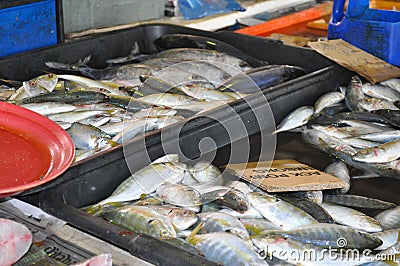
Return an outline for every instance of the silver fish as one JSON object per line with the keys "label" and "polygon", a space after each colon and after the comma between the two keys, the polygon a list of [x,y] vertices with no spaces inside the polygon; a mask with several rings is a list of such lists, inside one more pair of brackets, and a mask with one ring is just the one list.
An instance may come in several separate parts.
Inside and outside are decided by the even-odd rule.
{"label": "silver fish", "polygon": [[346,183],[346,187],[343,188],[339,190],[341,194],[342,193],[347,193],[349,190],[351,185],[349,172],[347,167],[345,163],[341,161],[337,161],[327,166],[327,168],[323,171],[325,172],[339,178]]}
{"label": "silver fish", "polygon": [[371,163],[385,163],[393,161],[399,158],[400,156],[400,140],[396,140],[394,141],[388,142],[377,146],[361,150],[356,154],[352,157],[355,161]]}
{"label": "silver fish", "polygon": [[209,260],[222,265],[230,266],[249,265],[256,266],[263,265],[265,266],[269,264],[262,259],[259,258],[257,254],[253,250],[245,241],[238,237],[228,233],[222,232],[213,233],[191,236],[188,240],[189,243],[195,246],[195,248]]}
{"label": "silver fish", "polygon": [[400,93],[400,79],[391,79],[384,81],[381,82],[379,83],[385,86],[389,87],[394,90]]}
{"label": "silver fish", "polygon": [[[330,247],[336,249],[344,248],[347,249],[357,249],[362,250],[369,249],[373,249],[381,245],[382,241],[378,238],[368,233],[346,226],[335,224],[319,223],[299,227],[291,230],[281,231],[283,230],[268,230],[260,234],[263,235],[274,235],[293,239],[305,243],[326,248]],[[346,239],[346,245],[340,242],[342,238]]]}
{"label": "silver fish", "polygon": [[120,144],[129,141],[138,135],[146,132],[152,130],[157,129],[157,123],[158,119],[152,118],[147,118],[143,120],[138,120],[137,122],[130,124],[129,123],[124,125],[124,129],[113,137],[113,141],[114,141]]}
{"label": "silver fish", "polygon": [[370,84],[364,84],[362,87],[363,92],[367,95],[374,98],[383,99],[389,101],[395,101],[400,100],[400,94],[392,89],[378,84],[374,85]]}
{"label": "silver fish", "polygon": [[73,123],[67,132],[71,137],[74,143],[75,148],[79,149],[88,150],[93,150],[97,148],[101,148],[107,145],[110,140],[110,136],[101,130],[97,128],[92,126],[79,123]]}
{"label": "silver fish", "polygon": [[156,190],[156,194],[165,202],[171,204],[182,207],[195,212],[199,212],[201,203],[201,194],[193,188],[188,186],[181,185],[175,184],[166,183],[158,186]]}
{"label": "silver fish", "polygon": [[372,235],[381,239],[383,243],[378,247],[374,249],[376,250],[384,250],[392,246],[398,242],[399,241],[399,237],[400,229],[393,229],[389,230],[386,230],[382,232],[374,233]]}
{"label": "silver fish", "polygon": [[114,202],[121,202],[139,199],[143,194],[150,194],[156,191],[157,189],[163,182],[168,181],[173,183],[177,183],[181,181],[186,165],[178,163],[160,163],[156,164],[152,164],[136,172],[120,184],[111,195],[107,198],[101,201],[97,205],[103,205],[107,203]]}
{"label": "silver fish", "polygon": [[158,206],[153,204],[150,208],[169,218],[169,219],[176,230],[182,231],[187,229],[192,226],[198,222],[198,217],[196,213],[192,211],[185,209],[178,208],[174,206],[162,205]]}
{"label": "silver fish", "polygon": [[139,101],[143,102],[147,104],[150,104],[158,106],[164,106],[172,108],[182,105],[187,104],[196,103],[197,101],[190,97],[176,94],[168,93],[162,93],[158,94],[154,94],[146,96],[139,98]]}
{"label": "silver fish", "polygon": [[372,141],[383,143],[392,141],[399,140],[400,138],[400,130],[389,130],[391,131],[386,131],[374,133],[364,134],[359,136],[359,138]]}
{"label": "silver fish", "polygon": [[380,213],[376,216],[376,219],[380,222],[384,229],[388,230],[391,229],[400,229],[400,206],[397,207],[392,209],[386,210]]}
{"label": "silver fish", "polygon": [[338,92],[329,92],[323,95],[319,98],[317,100],[315,103],[314,110],[315,110],[314,113],[317,114],[321,112],[324,108],[331,106],[340,102],[343,101],[344,97],[344,96],[342,93]]}
{"label": "silver fish", "polygon": [[399,108],[395,106],[393,102],[388,100],[373,98],[364,98],[359,101],[360,106],[367,111],[371,112],[374,111],[384,109],[395,110],[399,110]]}
{"label": "silver fish", "polygon": [[359,101],[365,97],[363,92],[362,91],[362,83],[359,77],[357,76],[353,76],[350,83],[347,88],[346,90],[345,99],[346,105],[350,110],[355,111],[363,111],[363,109],[360,104]]}
{"label": "silver fish", "polygon": [[95,116],[102,115],[105,113],[102,111],[73,111],[71,112],[66,112],[58,114],[53,114],[48,116],[48,118],[54,121],[61,122],[66,122],[70,123],[79,122],[77,121],[82,120]]}
{"label": "silver fish", "polygon": [[324,194],[324,202],[331,203],[354,208],[375,209],[388,209],[396,207],[397,206],[393,203],[389,202],[357,195],[342,195]]}
{"label": "silver fish", "polygon": [[304,106],[296,109],[283,119],[277,127],[277,130],[274,132],[275,134],[281,132],[289,130],[305,125],[314,113],[314,108],[310,106]]}
{"label": "silver fish", "polygon": [[335,221],[337,223],[344,225],[350,226],[357,229],[364,231],[373,233],[374,232],[379,232],[383,230],[383,229],[379,222],[371,217],[368,216],[360,212],[350,208],[328,203],[322,203],[321,205],[331,216]]}
{"label": "silver fish", "polygon": [[317,223],[318,222],[307,213],[297,207],[290,204],[285,201],[273,196],[267,194],[263,194],[256,192],[252,192],[247,195],[250,203],[253,207],[263,215],[263,217],[267,219],[284,230],[289,230],[302,225]]}
{"label": "silver fish", "polygon": [[40,114],[44,116],[49,116],[47,115],[62,113],[74,111],[77,108],[73,105],[68,104],[53,102],[45,102],[43,103],[36,103],[24,104],[20,105],[20,106]]}
{"label": "silver fish", "polygon": [[225,232],[238,236],[242,239],[247,240],[250,238],[249,234],[246,229],[239,220],[235,217],[225,213],[217,212],[208,212],[199,214],[200,220],[202,224],[200,232],[202,233]]}

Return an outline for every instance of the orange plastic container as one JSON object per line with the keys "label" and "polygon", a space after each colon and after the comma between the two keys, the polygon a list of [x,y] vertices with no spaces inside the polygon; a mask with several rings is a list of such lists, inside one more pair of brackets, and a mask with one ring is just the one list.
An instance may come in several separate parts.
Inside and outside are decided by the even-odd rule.
{"label": "orange plastic container", "polygon": [[236,32],[249,35],[266,37],[273,33],[277,33],[302,36],[326,36],[328,31],[321,29],[314,29],[307,27],[307,23],[324,18],[328,18],[328,22],[332,9],[332,2],[328,2],[323,4],[298,12],[282,17],[278,18],[253,26],[237,30]]}

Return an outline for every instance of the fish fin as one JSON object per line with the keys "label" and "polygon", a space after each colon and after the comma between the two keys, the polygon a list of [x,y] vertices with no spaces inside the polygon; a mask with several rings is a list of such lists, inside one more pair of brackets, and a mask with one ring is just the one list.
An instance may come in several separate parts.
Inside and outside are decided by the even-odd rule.
{"label": "fish fin", "polygon": [[190,243],[191,239],[201,230],[204,224],[204,222],[200,222],[193,230],[186,239],[186,241]]}
{"label": "fish fin", "polygon": [[80,67],[87,66],[87,64],[91,59],[91,55],[89,55],[81,59],[80,58],[77,62],[69,64],[58,62],[51,61],[45,62],[45,65],[50,68],[55,69],[62,70],[79,71]]}

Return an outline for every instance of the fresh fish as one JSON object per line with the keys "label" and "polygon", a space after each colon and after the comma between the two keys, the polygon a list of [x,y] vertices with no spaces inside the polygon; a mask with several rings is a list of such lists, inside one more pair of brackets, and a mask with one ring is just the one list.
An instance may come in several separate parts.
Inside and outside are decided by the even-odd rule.
{"label": "fresh fish", "polygon": [[189,110],[195,112],[203,112],[220,107],[225,105],[225,106],[231,101],[199,101],[197,102],[192,102],[178,105],[174,106],[174,109],[179,110]]}
{"label": "fresh fish", "polygon": [[279,196],[282,198],[286,201],[304,211],[310,215],[319,222],[322,223],[332,223],[334,222],[331,216],[318,204],[307,198],[301,198],[287,197]]}
{"label": "fresh fish", "polygon": [[398,140],[400,140],[400,130],[392,130],[388,131],[380,132],[366,134],[360,135],[359,138],[371,141],[383,143]]}
{"label": "fresh fish", "polygon": [[[302,136],[305,142],[312,144],[314,147],[328,154],[341,160],[350,166],[362,170],[366,170],[377,174],[380,176],[385,176],[393,178],[398,179],[400,175],[400,169],[394,168],[387,164],[373,164],[354,161],[352,157],[351,152],[345,152],[349,147],[345,144],[338,146],[338,144],[334,144],[335,142],[330,143],[325,140],[331,141],[327,137],[326,139],[326,134],[314,134],[316,133],[311,131],[307,131],[303,132]],[[317,136],[321,136],[318,138]]]}
{"label": "fresh fish", "polygon": [[310,106],[305,106],[297,108],[293,111],[283,119],[277,127],[277,130],[274,132],[277,133],[289,130],[305,125],[314,113],[314,108]]}
{"label": "fresh fish", "polygon": [[329,203],[331,203],[340,205],[355,208],[374,209],[383,210],[388,209],[396,207],[397,206],[393,203],[384,201],[377,199],[370,198],[362,196],[354,195],[342,195],[324,194],[324,202]]}
{"label": "fresh fish", "polygon": [[200,61],[202,60],[210,62],[216,61],[217,62],[223,63],[243,71],[251,68],[249,64],[243,60],[239,59],[235,57],[222,52],[192,48],[174,48],[176,49],[171,49],[163,51],[159,53],[150,55],[148,58],[168,58],[179,59],[183,61]]}
{"label": "fresh fish", "polygon": [[362,139],[360,139],[356,137],[353,137],[349,138],[344,138],[343,141],[349,145],[355,148],[360,149],[364,149],[374,147],[378,145],[379,145],[379,143]]}
{"label": "fresh fish", "polygon": [[132,118],[151,117],[158,116],[172,116],[176,115],[177,111],[177,110],[172,109],[163,107],[151,107],[153,108],[144,109],[140,111],[136,112],[132,115]]}
{"label": "fresh fish", "polygon": [[214,50],[225,53],[243,60],[249,63],[254,67],[262,66],[267,64],[267,62],[257,59],[245,53],[233,46],[229,44],[216,39],[201,36],[181,34],[167,34],[160,37],[154,41],[156,45],[160,50],[178,48],[197,48],[210,50]]}
{"label": "fresh fish", "polygon": [[20,105],[31,103],[55,102],[70,104],[77,104],[84,103],[82,104],[102,103],[107,102],[108,96],[102,93],[87,91],[55,91],[57,92],[46,93],[31,97],[26,98],[17,103]]}
{"label": "fresh fish", "polygon": [[339,192],[342,193],[347,193],[349,190],[351,185],[349,172],[347,167],[345,163],[339,160],[331,164],[325,168],[324,172],[325,172],[339,178],[346,183],[346,186],[343,188],[339,189]]}
{"label": "fresh fish", "polygon": [[388,142],[374,147],[361,150],[356,154],[352,158],[356,161],[370,163],[385,163],[393,161],[399,158],[400,156],[400,140],[396,140],[394,141]]}
{"label": "fresh fish", "polygon": [[24,104],[20,105],[20,106],[40,114],[44,116],[61,113],[74,111],[77,108],[73,105],[63,103],[49,102],[44,102],[42,103],[36,103]]}
{"label": "fresh fish", "polygon": [[374,249],[376,250],[384,250],[392,246],[398,242],[399,241],[399,237],[400,229],[393,229],[389,230],[386,230],[382,232],[374,233],[372,235],[382,240],[383,244],[378,247]]}
{"label": "fresh fish", "polygon": [[388,87],[377,84],[373,85],[368,83],[362,86],[362,90],[364,94],[369,96],[375,98],[381,99],[394,102],[395,101],[400,100],[400,94],[397,92]]}
{"label": "fresh fish", "polygon": [[180,105],[196,103],[197,101],[190,97],[186,96],[169,93],[163,93],[161,94],[153,94],[148,96],[140,97],[139,101],[149,105],[164,106],[172,108],[176,107]]}
{"label": "fresh fish", "polygon": [[377,112],[371,113],[363,111],[358,111],[346,112],[335,115],[338,120],[356,120],[374,123],[388,124],[392,124],[392,122],[381,115],[379,113],[386,110],[378,110]]}
{"label": "fresh fish", "polygon": [[0,265],[11,265],[19,260],[29,249],[32,243],[32,235],[28,228],[24,225],[19,223],[12,220],[0,218]]}
{"label": "fresh fish", "polygon": [[360,104],[360,100],[364,99],[364,94],[362,90],[362,84],[361,79],[357,76],[353,76],[348,87],[346,91],[345,98],[345,102],[348,108],[353,111],[363,111],[363,109]]}
{"label": "fresh fish", "polygon": [[349,125],[350,127],[363,128],[367,128],[373,130],[377,130],[381,132],[386,131],[389,129],[386,124],[379,124],[368,122],[356,120],[346,119],[348,120],[342,120],[339,122]]}
{"label": "fresh fish", "polygon": [[72,123],[64,122],[57,122],[56,120],[55,124],[56,123],[62,128],[65,130],[69,129],[72,125]]}
{"label": "fresh fish", "polygon": [[331,116],[333,116],[342,112],[348,111],[348,109],[346,105],[342,102],[341,103],[335,104],[331,106],[326,107],[322,110],[320,114]]}
{"label": "fresh fish", "polygon": [[181,181],[184,172],[186,167],[184,164],[176,163],[160,163],[156,164],[152,164],[136,172],[120,184],[109,197],[103,200],[96,204],[101,206],[107,203],[114,202],[121,202],[135,200],[139,199],[143,194],[150,194],[156,191],[159,186],[164,182],[168,181],[172,183],[177,183]]}
{"label": "fresh fish", "polygon": [[57,84],[58,80],[57,76],[53,74],[46,74],[35,78],[28,81],[23,82],[23,87],[25,91],[28,96],[35,96],[39,95],[43,93],[52,92]]}
{"label": "fresh fish", "polygon": [[376,216],[376,219],[380,222],[382,226],[385,230],[396,229],[400,229],[400,206],[397,207],[392,209],[386,210],[380,213]]}
{"label": "fresh fish", "polygon": [[316,204],[321,204],[323,200],[323,194],[321,190],[316,190],[314,191],[303,191],[291,192],[283,193],[279,194],[279,195],[301,199],[306,199],[311,201],[315,203]]}
{"label": "fresh fish", "polygon": [[71,112],[66,112],[59,114],[53,114],[48,116],[48,118],[54,121],[61,122],[73,123],[82,120],[92,117],[102,115],[105,113],[102,111],[73,111]]}
{"label": "fresh fish", "polygon": [[217,212],[208,212],[199,214],[200,220],[202,224],[200,231],[200,233],[206,234],[207,233],[220,232],[224,232],[232,234],[237,236],[244,240],[248,240],[250,238],[249,234],[246,229],[239,220],[235,217],[225,213]]}
{"label": "fresh fish", "polygon": [[80,120],[78,121],[82,124],[90,125],[95,127],[98,128],[103,125],[109,122],[111,118],[108,116],[101,116],[99,117],[90,117],[86,119]]}
{"label": "fresh fish", "polygon": [[259,258],[252,248],[247,245],[246,241],[234,235],[223,232],[216,233],[212,233],[208,234],[196,235],[189,237],[188,242],[196,247],[195,248],[209,260],[219,264],[228,266],[250,265],[254,266],[263,265],[269,265],[265,261]]}
{"label": "fresh fish", "polygon": [[217,205],[223,207],[229,208],[242,213],[248,210],[249,206],[247,199],[245,194],[234,188],[226,187],[221,189],[216,190],[206,193],[202,194],[202,202],[212,202]]}
{"label": "fresh fish", "polygon": [[258,211],[267,219],[284,230],[289,230],[302,225],[317,223],[317,221],[308,214],[302,210],[276,197],[267,194],[263,194],[256,192],[252,192],[247,195],[251,205]]}
{"label": "fresh fish", "polygon": [[322,203],[321,205],[331,216],[338,224],[346,225],[364,231],[372,233],[375,232],[379,232],[384,230],[378,221],[360,212],[350,208],[328,203]]}
{"label": "fresh fish", "polygon": [[250,236],[253,236],[258,235],[263,232],[267,230],[279,230],[280,228],[271,222],[263,218],[240,218],[240,222],[241,222],[248,232]]}
{"label": "fresh fish", "polygon": [[399,110],[399,108],[395,106],[393,102],[386,100],[374,98],[364,98],[359,101],[360,106],[365,110],[370,112],[379,110],[383,109],[388,110]]}
{"label": "fresh fish", "polygon": [[302,133],[302,138],[305,142],[310,144],[317,148],[322,150],[331,154],[336,151],[342,154],[352,156],[358,152],[352,147],[339,138],[333,137],[321,131],[317,130],[307,130]]}
{"label": "fresh fish", "polygon": [[197,162],[194,166],[189,168],[189,170],[192,175],[194,179],[200,183],[210,185],[221,185],[222,183],[222,179],[220,170],[215,166],[207,162],[205,162],[199,161],[201,162]]}
{"label": "fresh fish", "polygon": [[104,212],[102,215],[103,218],[117,225],[132,231],[138,234],[145,234],[153,236],[160,239],[172,237],[176,237],[176,232],[172,224],[168,219],[149,207],[143,206],[125,206],[110,211]]}
{"label": "fresh fish", "polygon": [[271,66],[266,66],[255,68],[238,74],[227,80],[215,89],[222,91],[228,91],[247,94],[248,93],[255,93],[271,87],[296,78],[305,74],[306,72],[303,68],[294,66],[285,65]]}
{"label": "fresh fish", "polygon": [[324,108],[329,107],[335,104],[339,103],[344,100],[344,96],[342,93],[338,92],[330,92],[323,95],[319,98],[317,100],[314,107],[315,113],[316,114],[320,113]]}
{"label": "fresh fish", "polygon": [[[299,227],[291,230],[281,231],[283,230],[269,230],[262,233],[261,235],[273,235],[292,239],[303,243],[326,248],[330,247],[336,249],[344,248],[347,249],[356,249],[361,250],[370,249],[374,249],[382,244],[382,241],[377,237],[365,232],[352,228],[352,227],[335,224],[318,223]],[[341,243],[340,239],[345,239],[347,243]]]}
{"label": "fresh fish", "polygon": [[199,61],[184,61],[173,66],[183,71],[187,71],[204,77],[209,81],[216,87],[218,86],[226,80],[232,77],[230,74],[224,70],[225,66],[220,63],[215,62]]}
{"label": "fresh fish", "polygon": [[115,95],[109,95],[107,100],[108,102],[109,103],[119,107],[125,109],[130,112],[136,112],[147,108],[151,108],[153,104],[147,104],[143,102],[138,99],[132,98],[134,97]]}
{"label": "fresh fish", "polygon": [[[236,217],[240,219],[244,218],[248,219],[247,218],[264,219],[263,215],[252,206],[249,206],[248,210],[245,211],[241,213],[230,209],[220,209],[219,212],[226,213]],[[204,209],[204,204],[203,207]]]}
{"label": "fresh fish", "polygon": [[161,214],[169,218],[170,221],[176,230],[182,231],[187,229],[192,226],[198,222],[198,217],[196,213],[192,211],[185,209],[178,208],[174,206],[161,205],[157,206],[158,205],[152,205],[151,208]]}
{"label": "fresh fish", "polygon": [[120,132],[114,136],[112,140],[117,143],[121,144],[131,140],[132,139],[140,134],[142,134],[148,131],[150,131],[158,128],[157,123],[158,119],[156,118],[147,118],[143,120],[137,120],[137,122],[131,124],[127,123],[127,126],[124,125],[124,129]]}
{"label": "fresh fish", "polygon": [[312,128],[318,130],[327,134],[333,137],[340,139],[349,138],[355,136],[354,132],[346,130],[343,128],[342,127],[340,128],[333,126],[329,126],[313,125]]}
{"label": "fresh fish", "polygon": [[376,110],[378,111],[374,111],[374,114],[379,116],[383,118],[386,122],[398,128],[400,127],[400,111],[398,110]]}
{"label": "fresh fish", "polygon": [[384,81],[381,82],[379,83],[390,88],[400,93],[400,79],[391,79]]}
{"label": "fresh fish", "polygon": [[73,123],[67,132],[71,137],[74,143],[75,148],[85,150],[93,150],[97,148],[101,148],[105,146],[111,142],[110,136],[106,133],[99,129],[93,126],[79,123]]}
{"label": "fresh fish", "polygon": [[272,258],[272,256],[295,265],[315,266],[316,265],[333,265],[352,266],[371,261],[371,257],[357,256],[352,256],[352,254],[338,253],[332,252],[328,257],[326,254],[326,249],[315,246],[314,245],[306,244],[296,240],[279,236],[257,236],[251,239],[258,250],[259,256]]}
{"label": "fresh fish", "polygon": [[181,87],[181,90],[187,95],[196,99],[201,100],[212,100],[210,101],[216,100],[231,101],[236,99],[232,97],[225,93],[218,90],[208,88],[204,88],[201,86],[192,85],[194,86],[185,86]]}
{"label": "fresh fish", "polygon": [[155,118],[157,119],[156,126],[157,124],[157,128],[163,128],[181,121],[185,119],[184,117],[180,116],[152,116],[154,117],[149,117],[151,120],[151,118]]}
{"label": "fresh fish", "polygon": [[192,187],[182,185],[165,183],[166,184],[159,185],[156,190],[156,194],[166,203],[171,204],[182,207],[195,212],[199,212],[201,203],[201,194]]}

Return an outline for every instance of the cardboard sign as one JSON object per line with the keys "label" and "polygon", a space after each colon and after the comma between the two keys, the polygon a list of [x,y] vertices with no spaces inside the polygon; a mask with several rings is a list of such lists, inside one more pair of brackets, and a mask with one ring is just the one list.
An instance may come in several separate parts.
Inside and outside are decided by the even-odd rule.
{"label": "cardboard sign", "polygon": [[343,40],[340,39],[336,40],[332,40],[317,42],[310,42],[308,45],[319,53],[323,55],[348,69],[358,73],[372,83],[375,83],[393,78],[400,77],[400,69],[354,46]]}
{"label": "cardboard sign", "polygon": [[271,163],[270,161],[249,163],[245,164],[231,164],[226,166],[226,168],[247,181],[268,192],[306,191],[344,188],[347,184],[345,182],[338,178],[304,164],[298,162],[294,160],[276,160]]}

